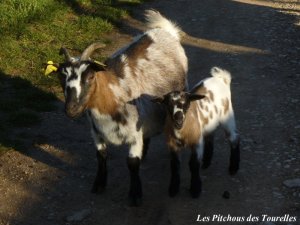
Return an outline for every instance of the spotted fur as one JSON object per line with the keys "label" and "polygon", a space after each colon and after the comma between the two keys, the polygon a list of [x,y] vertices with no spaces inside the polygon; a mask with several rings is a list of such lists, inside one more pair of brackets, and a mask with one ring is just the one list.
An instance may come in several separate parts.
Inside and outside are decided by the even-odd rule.
{"label": "spotted fur", "polygon": [[[201,189],[201,182],[198,170],[203,153],[203,148],[205,152],[203,160],[205,169],[210,163],[212,152],[212,134],[220,124],[225,131],[229,140],[231,148],[231,153],[229,170],[230,174],[235,174],[239,167],[239,136],[236,127],[233,109],[232,107],[230,85],[231,77],[228,71],[215,67],[211,71],[212,77],[203,80],[194,87],[190,93],[179,91],[169,93],[160,101],[164,102],[167,107],[168,115],[166,125],[166,129],[167,143],[172,152],[178,152],[184,147],[189,147],[192,152],[190,167],[192,175],[191,188],[191,193],[193,197],[197,197],[200,193]],[[170,184],[169,194],[174,196],[174,190],[178,190],[179,181],[175,185],[174,182]],[[172,177],[177,175],[178,171],[172,171]],[[205,140],[208,141],[206,145]]]}

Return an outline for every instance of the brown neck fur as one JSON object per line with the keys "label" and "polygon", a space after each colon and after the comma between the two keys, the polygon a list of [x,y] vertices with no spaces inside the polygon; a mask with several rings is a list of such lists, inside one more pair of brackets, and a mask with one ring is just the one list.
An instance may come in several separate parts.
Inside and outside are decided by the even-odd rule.
{"label": "brown neck fur", "polygon": [[113,75],[102,71],[97,73],[94,81],[90,89],[89,98],[87,106],[89,108],[94,108],[98,109],[101,114],[108,114],[113,115],[117,113],[118,104],[116,100],[116,97],[112,91],[109,87],[110,84],[118,85],[118,79],[114,76]]}
{"label": "brown neck fur", "polygon": [[180,131],[183,138],[184,137],[187,142],[186,144],[191,146],[192,145],[197,145],[199,141],[200,133],[202,132],[198,122],[197,123],[198,119],[197,110],[196,101],[192,102],[187,112],[185,121],[184,122],[183,127]]}
{"label": "brown neck fur", "polygon": [[[184,141],[184,145],[193,146],[193,145],[197,145],[199,141],[200,133],[202,132],[198,122],[197,110],[196,106],[196,102],[191,102],[191,104],[187,112],[185,121],[184,122],[183,126],[179,131],[178,129],[178,133],[180,133],[181,141]],[[168,116],[166,123],[166,131],[168,140],[168,144],[172,147],[176,149],[178,148],[176,145],[176,138],[175,133],[174,133],[176,128],[172,125],[173,123],[169,115]]]}

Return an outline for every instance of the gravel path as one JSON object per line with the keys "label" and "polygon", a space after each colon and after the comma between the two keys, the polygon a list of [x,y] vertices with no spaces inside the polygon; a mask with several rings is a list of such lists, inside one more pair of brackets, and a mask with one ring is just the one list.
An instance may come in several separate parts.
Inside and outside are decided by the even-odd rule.
{"label": "gravel path", "polygon": [[[142,13],[145,8],[154,8],[178,23],[185,33],[184,44],[189,60],[189,80],[191,86],[207,75],[212,66],[219,66],[231,71],[233,76],[232,87],[234,108],[242,140],[241,145],[241,169],[236,176],[230,177],[227,172],[229,157],[229,149],[222,132],[217,132],[213,162],[207,170],[201,171],[203,182],[203,192],[199,199],[191,199],[188,192],[190,175],[188,169],[188,150],[182,154],[182,178],[180,194],[174,198],[168,198],[167,191],[169,176],[169,157],[162,135],[152,140],[148,156],[141,168],[141,173],[144,191],[144,202],[140,208],[131,208],[127,206],[127,197],[129,178],[126,163],[127,148],[111,148],[109,155],[109,177],[107,190],[101,195],[94,195],[89,193],[96,171],[95,152],[89,132],[89,127],[85,118],[74,121],[67,119],[63,112],[63,103],[57,103],[59,108],[56,112],[44,113],[42,125],[31,129],[16,130],[13,135],[28,135],[27,148],[9,152],[0,158],[0,224],[29,225],[60,225],[65,224],[98,225],[129,225],[138,224],[161,225],[218,224],[218,220],[227,219],[228,216],[246,220],[240,224],[300,224],[300,88],[300,5],[299,1],[227,0],[163,0],[148,2],[136,10],[131,18],[124,22],[124,28],[118,33],[113,34],[116,43],[108,54],[129,41],[133,35],[140,32]],[[263,215],[276,216],[288,215],[298,221],[262,223]],[[208,222],[196,221],[208,217]],[[253,222],[246,221],[251,214]],[[236,224],[232,222],[223,222],[220,224]],[[221,197],[226,190],[226,198]]]}

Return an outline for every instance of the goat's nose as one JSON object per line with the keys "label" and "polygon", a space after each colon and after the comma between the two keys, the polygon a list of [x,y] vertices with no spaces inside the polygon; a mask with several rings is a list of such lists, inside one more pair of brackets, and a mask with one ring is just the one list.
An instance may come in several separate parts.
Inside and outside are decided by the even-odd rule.
{"label": "goat's nose", "polygon": [[65,112],[68,116],[72,118],[73,117],[74,117],[78,114],[79,108],[77,104],[75,103],[66,103],[65,108]]}
{"label": "goat's nose", "polygon": [[74,103],[66,103],[65,108],[66,111],[68,111],[76,109],[77,105]]}
{"label": "goat's nose", "polygon": [[183,118],[183,113],[181,112],[176,112],[174,115],[174,119],[177,120],[182,120]]}

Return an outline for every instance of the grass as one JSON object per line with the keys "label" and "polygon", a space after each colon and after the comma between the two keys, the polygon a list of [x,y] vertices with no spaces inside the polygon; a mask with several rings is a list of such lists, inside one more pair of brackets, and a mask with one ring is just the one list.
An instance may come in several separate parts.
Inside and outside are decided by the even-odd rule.
{"label": "grass", "polygon": [[0,80],[0,118],[1,122],[0,143],[0,154],[7,149],[11,149],[9,134],[14,129],[36,125],[41,122],[40,113],[56,109],[53,102],[61,97],[61,90],[58,81],[55,76],[44,76],[42,70],[44,63],[50,60],[59,62],[63,59],[58,54],[60,47],[65,46],[75,51],[72,51],[79,54],[86,46],[95,41],[101,41],[107,44],[111,42],[109,39],[103,39],[104,35],[114,30],[114,25],[122,18],[127,17],[129,8],[141,3],[141,0],[30,0],[2,0],[0,3]]}

